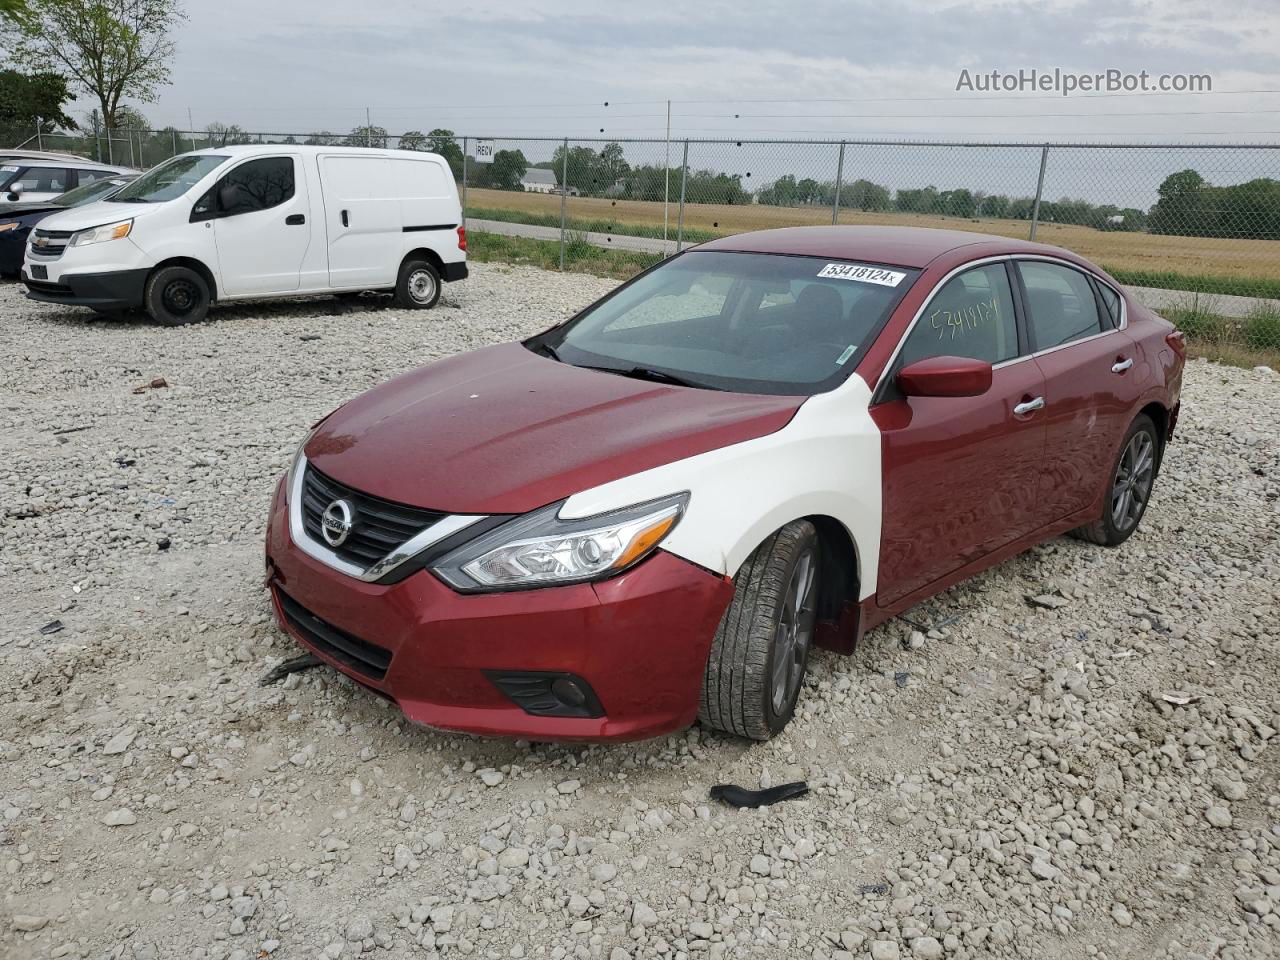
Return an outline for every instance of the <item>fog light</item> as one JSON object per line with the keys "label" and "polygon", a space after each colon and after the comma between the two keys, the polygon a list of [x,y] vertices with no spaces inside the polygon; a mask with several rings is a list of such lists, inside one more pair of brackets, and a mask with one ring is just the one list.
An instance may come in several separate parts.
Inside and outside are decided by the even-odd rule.
{"label": "fog light", "polygon": [[576,678],[568,677],[561,677],[554,680],[551,685],[551,691],[562,703],[577,708],[584,706],[588,698],[586,693],[579,684]]}
{"label": "fog light", "polygon": [[604,715],[604,710],[592,688],[584,679],[568,673],[535,671],[485,671],[488,678],[508,697],[529,715],[556,717],[598,717]]}

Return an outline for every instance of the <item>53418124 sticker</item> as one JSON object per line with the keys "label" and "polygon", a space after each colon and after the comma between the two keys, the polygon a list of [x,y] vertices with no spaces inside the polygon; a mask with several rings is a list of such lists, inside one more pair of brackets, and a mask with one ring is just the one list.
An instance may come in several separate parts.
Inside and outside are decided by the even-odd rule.
{"label": "53418124 sticker", "polygon": [[895,287],[906,277],[905,273],[874,266],[844,263],[827,263],[816,276],[824,278],[833,278]]}

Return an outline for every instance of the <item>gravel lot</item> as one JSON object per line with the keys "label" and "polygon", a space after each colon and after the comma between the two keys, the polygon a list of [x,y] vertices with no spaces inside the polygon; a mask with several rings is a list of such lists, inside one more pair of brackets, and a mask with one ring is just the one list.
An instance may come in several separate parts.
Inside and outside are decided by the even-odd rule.
{"label": "gravel lot", "polygon": [[[261,688],[259,677],[296,648],[273,627],[261,581],[261,541],[270,488],[307,426],[354,393],[434,357],[537,331],[608,289],[612,281],[481,264],[428,315],[326,301],[219,309],[203,327],[171,330],[29,303],[12,286],[0,289],[3,396],[0,484],[0,680],[11,693],[0,703],[0,958],[222,959],[434,956],[636,958],[1231,958],[1280,957],[1280,627],[1280,376],[1192,363],[1181,425],[1140,534],[1115,552],[1064,539],[1047,544],[916,609],[870,635],[854,658],[817,654],[797,720],[773,743],[753,746],[699,730],[632,746],[571,747],[473,739],[408,727],[394,709],[327,669]],[[807,778],[808,797],[760,811],[733,811],[705,799],[713,783],[766,784]]]}

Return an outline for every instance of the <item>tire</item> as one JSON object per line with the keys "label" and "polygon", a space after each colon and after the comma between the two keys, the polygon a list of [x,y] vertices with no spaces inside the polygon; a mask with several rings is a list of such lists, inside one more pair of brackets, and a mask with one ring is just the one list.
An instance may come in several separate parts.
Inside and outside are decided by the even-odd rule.
{"label": "tire", "polygon": [[1072,531],[1072,536],[1099,545],[1113,547],[1123,543],[1137,530],[1149,502],[1160,464],[1162,451],[1159,435],[1151,418],[1144,413],[1136,418],[1125,435],[1108,483],[1101,516],[1092,523]]}
{"label": "tire", "polygon": [[434,266],[425,260],[417,259],[409,259],[401,267],[394,293],[395,302],[398,306],[411,309],[429,309],[437,303],[441,290],[441,281],[439,273]]}
{"label": "tire", "polygon": [[206,318],[212,299],[209,285],[203,276],[193,269],[179,265],[160,268],[148,278],[144,291],[143,306],[150,317],[157,322],[167,326],[177,326],[198,323]]}
{"label": "tire", "polygon": [[699,720],[707,726],[753,740],[767,740],[782,730],[791,718],[801,690],[815,625],[820,553],[816,528],[804,520],[792,522],[767,538],[749,557],[738,572],[734,596],[717,629],[707,663],[699,707]]}

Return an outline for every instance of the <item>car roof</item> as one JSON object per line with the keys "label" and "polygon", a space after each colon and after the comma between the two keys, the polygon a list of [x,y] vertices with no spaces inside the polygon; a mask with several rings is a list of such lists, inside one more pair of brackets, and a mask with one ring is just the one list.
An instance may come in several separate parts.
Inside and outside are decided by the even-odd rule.
{"label": "car roof", "polygon": [[69,166],[90,169],[101,169],[123,173],[132,172],[127,168],[102,163],[84,158],[68,155],[65,160],[45,159],[31,159],[20,157],[4,158],[5,165],[19,165],[31,168],[45,168],[49,167],[62,168]]}
{"label": "car roof", "polygon": [[921,269],[939,257],[966,246],[984,245],[982,249],[974,251],[975,256],[988,256],[1009,253],[1030,253],[1062,257],[1066,252],[1052,246],[989,234],[957,230],[903,226],[848,225],[833,226],[790,227],[737,234],[700,244],[696,250],[707,250],[799,255],[868,262]]}
{"label": "car roof", "polygon": [[205,148],[188,152],[184,155],[207,155],[230,156],[277,153],[282,151],[305,153],[385,155],[424,157],[430,157],[443,160],[440,155],[430,151],[405,150],[389,148],[337,145],[328,146],[324,145],[274,143],[238,144]]}

